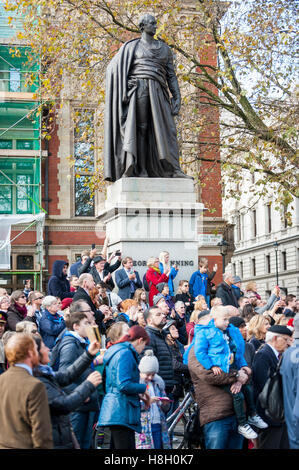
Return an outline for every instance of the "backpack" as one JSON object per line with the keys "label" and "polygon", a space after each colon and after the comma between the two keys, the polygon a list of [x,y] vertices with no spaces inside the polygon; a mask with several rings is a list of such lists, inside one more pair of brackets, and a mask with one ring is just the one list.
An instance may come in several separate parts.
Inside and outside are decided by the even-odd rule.
{"label": "backpack", "polygon": [[285,423],[284,414],[283,391],[282,377],[279,371],[281,361],[280,361],[274,374],[268,378],[262,390],[258,396],[258,400],[265,413],[265,416],[277,425]]}
{"label": "backpack", "polygon": [[[148,292],[150,291],[150,287],[147,281],[146,276],[146,272],[143,277],[143,283],[144,289]],[[152,283],[151,284],[152,286]]]}

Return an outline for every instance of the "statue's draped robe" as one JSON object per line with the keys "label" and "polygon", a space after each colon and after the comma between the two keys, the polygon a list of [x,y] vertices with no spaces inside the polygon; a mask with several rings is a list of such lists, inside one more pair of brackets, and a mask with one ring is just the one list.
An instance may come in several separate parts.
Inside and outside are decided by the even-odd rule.
{"label": "statue's draped robe", "polygon": [[137,138],[138,126],[136,120],[136,104],[138,84],[128,90],[128,78],[135,77],[140,84],[144,79],[147,83],[150,101],[148,148],[146,158],[146,170],[149,177],[163,177],[172,176],[174,171],[180,171],[179,162],[179,154],[175,124],[171,110],[168,86],[174,98],[181,97],[173,67],[171,49],[161,41],[159,49],[148,50],[139,44],[140,39],[135,39],[124,44],[107,67],[106,78],[106,92],[104,134],[104,173],[106,181],[115,181],[124,176],[134,176],[137,166]]}

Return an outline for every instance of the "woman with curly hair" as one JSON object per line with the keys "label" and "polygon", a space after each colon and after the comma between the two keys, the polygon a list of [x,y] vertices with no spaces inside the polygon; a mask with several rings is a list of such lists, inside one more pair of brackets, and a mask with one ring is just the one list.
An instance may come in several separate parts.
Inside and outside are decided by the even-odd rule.
{"label": "woman with curly hair", "polygon": [[147,310],[149,308],[149,304],[147,302],[146,293],[145,289],[141,288],[137,288],[134,294],[133,300],[136,300],[138,304],[138,306],[142,308],[143,311]]}
{"label": "woman with curly hair", "polygon": [[267,331],[270,327],[270,323],[269,323],[268,319],[261,315],[257,315],[253,316],[248,324],[248,335],[249,343],[251,343],[254,347],[256,351],[258,350],[261,345],[265,343],[265,338]]}

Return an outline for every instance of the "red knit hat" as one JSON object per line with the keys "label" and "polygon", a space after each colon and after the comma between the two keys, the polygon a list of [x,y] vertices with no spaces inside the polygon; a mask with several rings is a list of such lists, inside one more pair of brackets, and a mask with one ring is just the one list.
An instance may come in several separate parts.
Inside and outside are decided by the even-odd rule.
{"label": "red knit hat", "polygon": [[62,304],[61,309],[63,310],[69,307],[73,300],[72,298],[65,298],[62,300]]}

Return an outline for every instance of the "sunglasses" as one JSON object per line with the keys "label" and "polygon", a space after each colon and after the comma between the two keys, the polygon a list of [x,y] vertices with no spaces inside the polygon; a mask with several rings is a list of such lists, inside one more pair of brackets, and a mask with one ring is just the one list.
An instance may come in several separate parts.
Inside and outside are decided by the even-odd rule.
{"label": "sunglasses", "polygon": [[44,298],[44,296],[40,296],[42,297],[38,297],[33,300],[40,300]]}
{"label": "sunglasses", "polygon": [[19,299],[22,298],[27,298],[25,297],[27,296],[23,295],[19,297]]}

